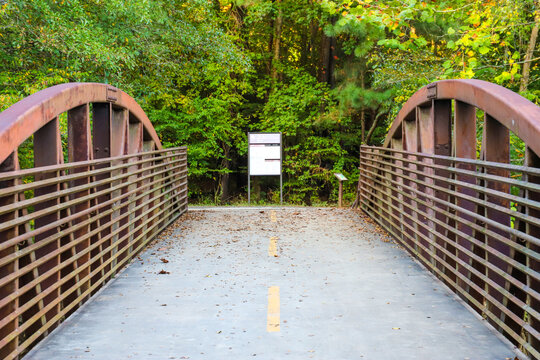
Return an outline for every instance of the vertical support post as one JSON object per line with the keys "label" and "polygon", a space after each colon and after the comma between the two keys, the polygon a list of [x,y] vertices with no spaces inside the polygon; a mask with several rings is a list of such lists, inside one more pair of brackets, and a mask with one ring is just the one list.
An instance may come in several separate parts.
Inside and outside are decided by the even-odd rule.
{"label": "vertical support post", "polygon": [[[111,119],[111,103],[93,103],[92,109],[93,111],[92,123],[93,138],[93,155],[94,159],[102,159],[110,157],[110,147],[111,131],[110,127]],[[110,246],[111,240],[109,239],[103,243],[96,249],[91,252],[91,258],[95,258],[103,249]],[[102,238],[111,233],[110,226],[102,230],[99,234],[91,239],[92,244],[99,241]],[[103,262],[110,258],[110,252],[106,252],[98,262],[92,262],[91,271],[103,264]],[[109,223],[111,219],[111,215],[105,215],[91,227],[103,225]],[[111,194],[102,195],[97,198],[97,204],[110,200]],[[96,181],[104,180],[110,177],[110,174],[105,173],[95,177]],[[110,183],[96,187],[97,192],[110,188]],[[111,268],[108,264],[101,272],[101,278]],[[96,275],[92,280],[92,285],[100,281],[100,276]],[[95,169],[106,168],[108,164],[95,165]],[[101,209],[101,211],[107,211],[110,206]]]}
{"label": "vertical support post", "polygon": [[[153,201],[151,201],[153,193],[149,194],[144,196],[142,201],[145,204],[142,210],[145,214],[153,205]],[[155,151],[155,143],[150,140],[143,142],[143,150],[146,154],[146,152]],[[155,156],[153,155],[143,155],[143,159],[146,162],[143,164],[143,168],[151,167],[154,163],[150,160]],[[142,232],[145,233],[148,228],[148,223],[147,219],[151,216],[148,214],[142,218],[143,224]],[[153,170],[147,170],[142,173],[143,177],[149,176]],[[142,184],[143,186],[151,182],[151,178],[149,178],[145,180],[144,179]],[[143,236],[142,241],[145,243],[149,236],[147,234]],[[152,189],[149,187],[144,189],[145,193]]]}
{"label": "vertical support post", "polygon": [[368,153],[371,151],[362,145],[360,147],[360,161],[359,170],[358,193],[358,208],[367,210],[367,201],[366,197],[368,196],[368,191],[366,183],[368,182],[368,174],[366,173],[367,165],[367,161]]}
{"label": "vertical support post", "polygon": [[[485,134],[484,144],[485,160],[500,163],[509,163],[510,156],[509,131],[506,127],[490,116],[486,113],[484,126]],[[486,207],[486,215],[489,219],[494,220],[498,223],[510,227],[510,216],[490,207]],[[513,256],[513,252],[509,246],[487,235],[486,243],[488,247],[511,257]],[[507,273],[511,273],[511,266],[490,251],[486,251],[486,259],[489,263],[493,264]],[[487,277],[493,280],[499,285],[507,290],[509,289],[509,282],[492,270],[487,269],[486,273]],[[486,184],[488,188],[504,193],[510,193],[510,186],[501,182],[488,180]],[[506,307],[507,302],[507,298],[497,290],[486,284],[485,287],[488,293]],[[487,196],[488,202],[508,208],[510,204],[508,200],[493,196]],[[508,170],[491,168],[486,170],[489,175],[505,177],[509,177],[510,174]],[[494,305],[488,302],[488,307],[491,312],[504,321],[505,317],[503,313]],[[501,235],[506,238],[510,238],[509,234],[505,231],[492,227],[488,225],[487,228]]]}
{"label": "vertical support post", "polygon": [[[0,287],[0,299],[4,299],[18,292],[19,284],[19,279],[17,278]],[[0,173],[5,172],[18,170],[18,160],[17,151],[14,151],[4,162],[0,164]],[[16,311],[19,306],[19,298],[16,297],[5,306],[0,309],[0,319],[4,319]],[[18,325],[18,318],[15,318],[0,329],[0,340],[16,332]],[[19,342],[19,337],[17,336],[12,340],[0,349],[0,358],[6,358],[11,353],[16,350]],[[0,278],[4,278],[14,273],[18,270],[18,260],[15,260],[5,265],[0,267]],[[0,244],[4,243],[18,235],[17,226],[0,232]],[[18,194],[8,196],[0,197],[0,207],[9,205],[18,201]],[[17,211],[13,211],[0,215],[0,223],[16,219],[17,215]],[[18,246],[14,245],[0,251],[0,258],[9,256],[18,250]],[[0,189],[12,187],[17,183],[15,179],[0,182]]]}
{"label": "vertical support post", "polygon": [[[392,186],[391,182],[392,174],[390,173],[392,170],[392,159],[386,159],[385,156],[393,156],[391,152],[380,150],[379,153],[381,161],[385,161],[385,164],[380,166],[381,176],[381,196],[387,199],[390,203],[391,201]],[[391,215],[392,213],[392,208],[390,204],[385,204],[380,210],[385,212],[385,220],[381,221],[391,228],[394,226],[394,221]]]}
{"label": "vertical support post", "polygon": [[[459,158],[472,159],[476,159],[476,108],[468,104],[455,100],[454,146],[455,156]],[[458,197],[456,201],[457,208],[475,212],[476,206],[473,202]],[[466,237],[457,236],[457,244],[466,249],[472,252],[472,243]],[[464,233],[470,238],[473,234],[473,229],[469,226],[459,221],[456,225],[458,230]],[[472,184],[476,183],[475,177],[471,175],[456,174],[456,180],[467,183]],[[456,186],[456,191],[460,194],[477,197],[476,191],[462,186]],[[457,257],[468,265],[472,265],[472,261],[469,255],[458,249],[457,252]],[[469,164],[459,163],[455,166],[460,169],[471,171],[475,171],[475,167]],[[469,279],[471,278],[471,272],[458,264],[457,271]],[[471,216],[458,211],[456,214],[458,218],[473,222],[475,221]],[[470,287],[463,281],[458,278],[457,283],[459,287],[470,293]],[[472,294],[476,300],[482,302],[482,296],[473,290]]]}
{"label": "vertical support post", "polygon": [[283,202],[283,197],[282,182],[282,174],[280,174],[280,203],[282,206]]}
{"label": "vertical support post", "polygon": [[[157,184],[153,186],[154,190],[152,193],[152,197],[154,201],[153,205],[157,205],[161,201],[162,189],[160,180],[164,177],[160,174],[155,174],[155,172],[162,170],[164,166],[164,160],[160,159],[154,161],[153,165],[160,165],[154,171],[153,181]],[[161,212],[159,207],[154,210],[152,215],[157,215]],[[159,226],[155,226],[151,233],[151,234],[155,234],[159,230]],[[161,222],[160,218],[153,220],[153,222]],[[166,154],[162,152],[158,156],[163,156]]]}
{"label": "vertical support post", "polygon": [[250,138],[249,131],[248,133],[248,169],[247,173],[248,181],[248,205],[250,205],[250,197],[251,199],[250,192],[250,173],[251,169],[250,158],[250,148],[249,144]]}
{"label": "vertical support post", "polygon": [[279,133],[280,145],[280,205],[284,204],[283,203],[283,194],[282,183],[282,179],[283,169],[282,171],[283,165],[283,137],[281,132]]}
{"label": "vertical support post", "polygon": [[[434,123],[434,155],[451,156],[451,147],[452,107],[452,100],[433,100],[432,109],[432,115]],[[454,223],[437,209],[447,211],[448,207],[438,203],[435,206],[435,216],[437,220],[450,225]],[[443,240],[440,236],[435,239],[439,245],[447,250],[452,254],[455,254],[455,248],[450,242]],[[455,268],[455,260],[438,250],[439,257],[441,258],[452,267]],[[434,175],[444,178],[450,178],[452,174],[448,171],[435,168]],[[440,225],[435,225],[437,233],[446,235],[449,239],[453,239],[453,233],[446,231],[444,227]],[[449,202],[450,198],[446,193],[436,190],[434,194],[435,198]],[[446,267],[440,265],[440,269],[449,277],[451,281],[456,282],[456,277],[453,271],[448,271]],[[451,187],[442,180],[435,180],[434,185],[445,188]],[[434,165],[451,166],[447,161],[434,159]],[[452,288],[454,288],[454,284],[447,284]]]}
{"label": "vertical support post", "polygon": [[[141,152],[143,145],[143,126],[138,120],[133,122],[129,122],[128,135],[128,154],[133,154]],[[141,224],[141,220],[134,221],[134,219],[140,216],[143,211],[140,209],[136,211],[133,210],[142,203],[140,199],[135,202],[131,202],[138,194],[129,195],[130,204],[128,205],[129,219],[129,234],[130,232],[129,243],[141,233],[139,229],[135,234],[133,230]],[[128,188],[129,191],[136,189],[140,183],[136,180],[143,175],[134,175],[129,177],[129,182],[130,184]],[[142,167],[140,165],[129,166],[128,171],[131,173],[136,171]],[[135,244],[130,245],[129,255],[130,257],[134,249],[136,249],[140,243],[140,240]],[[139,157],[134,157],[129,159],[130,163],[139,160]]]}
{"label": "vertical support post", "polygon": [[[59,128],[59,123],[58,118],[55,118],[34,133],[34,163],[35,167],[40,167],[59,164],[63,162],[63,154]],[[38,272],[40,276],[52,269],[56,269],[55,273],[40,282],[41,292],[55,285],[60,281],[61,269],[58,267],[60,262],[60,255],[56,255],[38,267]],[[60,247],[60,239],[56,240],[35,250],[37,260],[47,255],[52,253]],[[60,219],[60,212],[55,212],[35,219],[35,228],[38,229]],[[38,197],[59,191],[59,184],[47,186],[34,189],[34,196]],[[59,204],[59,198],[41,202],[35,205],[35,212],[45,209],[53,207]],[[43,298],[44,307],[56,300],[60,294],[60,287]],[[60,229],[52,229],[40,233],[36,235],[34,241],[38,243],[49,236],[53,235]],[[49,321],[60,311],[60,302],[55,305],[45,314],[46,320]],[[57,177],[58,173],[37,173],[35,176],[35,182],[42,180]]]}
{"label": "vertical support post", "polygon": [[[404,150],[411,152],[418,152],[417,129],[417,123],[416,118],[413,119],[405,119],[403,122],[403,140]],[[408,208],[404,208],[404,212],[408,215],[403,219],[415,229],[417,229],[417,226],[411,219],[417,218],[417,213]],[[404,202],[407,203],[413,207],[416,203],[416,194],[411,191],[404,190],[409,195],[404,198]],[[416,234],[412,234],[409,240],[411,247],[417,253],[414,255],[418,255],[418,238]],[[404,184],[412,188],[413,190],[418,188],[416,182],[405,179]],[[407,163],[404,167],[412,170],[416,170],[417,166],[413,164]],[[404,175],[408,176],[414,180],[418,177],[415,174],[404,171]],[[407,154],[406,159],[410,161],[412,160],[416,160],[416,156]]]}
{"label": "vertical support post", "polygon": [[[427,249],[422,251],[426,259],[434,266],[437,265],[434,258],[435,250],[435,233],[434,235],[435,226],[432,219],[435,217],[434,203],[433,198],[435,193],[433,188],[425,185],[419,185],[418,188],[421,193],[426,195],[419,197],[429,205],[426,207],[418,202],[417,207],[420,211],[427,213],[428,217],[418,215],[417,219],[426,225],[426,229],[420,229],[418,230],[429,238],[429,243],[419,239],[419,242],[424,245],[420,247]],[[434,117],[433,104],[428,107],[417,107],[417,114],[418,140],[418,148],[421,153],[433,154],[435,145],[434,131]],[[427,166],[420,169],[425,175],[422,180],[429,185],[435,184],[433,178],[434,172],[434,168]],[[433,160],[428,158],[422,158],[421,161],[429,165],[433,165]]]}
{"label": "vertical support post", "polygon": [[185,197],[182,208],[185,213],[188,209],[188,173],[187,154],[187,150],[186,148],[186,152],[182,154],[182,158],[185,163],[185,168],[182,168],[185,172],[182,178],[182,181],[185,182],[182,191]]}
{"label": "vertical support post", "polygon": [[[401,239],[403,243],[405,240],[404,235],[404,207],[403,205],[404,197],[401,191],[403,191],[403,176],[402,178],[404,165],[402,160],[395,160],[394,164],[395,168],[395,173],[398,175],[394,175],[394,179],[397,184],[396,189],[392,191],[393,195],[399,200],[393,200],[394,205],[399,209],[399,213],[395,214],[400,218],[398,234],[401,234]],[[391,143],[392,149],[399,150],[403,150],[403,138],[392,138]],[[401,158],[403,155],[400,153],[396,152],[392,154],[396,157]]]}
{"label": "vertical support post", "polygon": [[[68,158],[70,163],[91,160],[92,158],[92,146],[89,108],[89,104],[85,104],[68,111]],[[88,252],[77,260],[77,268],[84,267],[79,274],[79,278],[85,278],[90,272],[90,268],[84,265],[89,262],[90,258]],[[71,211],[74,215],[90,208],[90,201],[86,201],[73,206]],[[74,239],[79,239],[89,232],[90,226],[83,226],[73,233]],[[80,253],[87,249],[90,245],[90,239],[86,239],[75,246],[75,252]],[[90,178],[83,178],[72,181],[71,187],[74,187],[85,185],[90,183]],[[90,195],[90,190],[83,190],[74,194],[72,198],[81,198]],[[80,215],[71,224],[76,225],[89,219],[89,215]],[[73,169],[73,173],[85,172],[90,170],[90,166],[81,166]],[[83,293],[90,287],[90,280],[78,285]]]}
{"label": "vertical support post", "polygon": [[[373,157],[373,165],[375,165],[376,169],[373,169],[375,173],[372,185],[373,187],[372,192],[374,195],[379,193],[381,196],[384,191],[384,186],[380,184],[383,180],[383,176],[385,169],[385,165],[377,163],[376,161],[384,161],[383,154],[378,148],[372,151]],[[376,203],[375,207],[380,209],[382,212],[386,212],[386,206],[383,201],[380,197],[376,197],[374,196],[372,201]],[[383,223],[386,221],[382,219]]]}
{"label": "vertical support post", "polygon": [[[115,157],[125,155],[128,149],[128,139],[127,135],[128,129],[128,111],[125,109],[118,109],[112,108],[112,113],[110,127],[110,141],[111,157]],[[113,249],[111,256],[113,257],[112,266],[115,267],[117,263],[125,257],[124,253],[117,258],[116,254],[124,248],[127,244],[127,239],[120,241],[119,239],[127,235],[129,230],[125,229],[112,236]],[[128,212],[127,207],[121,205],[127,200],[118,200],[113,203],[114,212],[111,215],[111,231],[114,232],[121,226],[127,224],[128,219],[124,219],[119,222],[118,217]],[[128,191],[128,185],[111,193],[112,199],[116,199]],[[111,177],[116,177],[128,172],[125,168],[124,170],[115,170],[111,172]],[[114,187],[121,184],[125,181],[119,180],[112,181],[111,186]],[[121,165],[122,161],[112,161],[110,165]],[[129,183],[129,177],[127,182]]]}
{"label": "vertical support post", "polygon": [[364,195],[364,197],[360,197],[361,202],[363,201],[365,206],[364,207],[365,211],[369,211],[369,206],[373,205],[373,195],[375,184],[373,180],[373,175],[369,174],[368,171],[375,171],[374,168],[376,164],[373,160],[376,160],[375,156],[375,150],[368,148],[364,148],[363,153],[364,159],[361,164],[360,174],[363,174],[364,184],[362,184],[362,192]]}
{"label": "vertical support post", "polygon": [[[540,168],[540,158],[531,149],[527,148],[526,157],[526,166],[537,168]],[[527,275],[527,286],[536,292],[540,292],[540,281],[534,277]],[[536,238],[540,238],[540,227],[529,223],[526,224],[526,233]],[[526,266],[536,272],[540,272],[540,261],[528,256]],[[534,349],[540,349],[540,340],[526,332],[526,340],[531,344]],[[540,301],[529,295],[527,295],[527,305],[534,309],[540,309]],[[534,317],[529,315],[528,317],[528,321],[531,327],[536,331],[540,331],[540,321]],[[526,198],[535,201],[540,202],[540,192],[536,192],[531,190],[526,190]],[[534,218],[540,218],[540,210],[527,206],[526,209],[526,214]],[[540,176],[535,176],[529,175],[527,179],[529,183],[540,184]],[[540,253],[540,246],[533,244],[528,241],[527,243],[527,247],[536,253]]]}
{"label": "vertical support post", "polygon": [[[158,222],[158,228],[160,228],[166,224],[170,217],[171,209],[164,210],[167,205],[166,201],[171,195],[165,193],[170,185],[166,184],[171,180],[162,179],[167,177],[168,173],[166,171],[164,174],[160,175],[161,181],[159,186],[162,205],[160,205],[161,216]],[[162,160],[162,170],[166,170],[170,168],[170,161],[172,160],[168,157]],[[161,154],[166,156],[170,156],[171,152],[167,151]]]}

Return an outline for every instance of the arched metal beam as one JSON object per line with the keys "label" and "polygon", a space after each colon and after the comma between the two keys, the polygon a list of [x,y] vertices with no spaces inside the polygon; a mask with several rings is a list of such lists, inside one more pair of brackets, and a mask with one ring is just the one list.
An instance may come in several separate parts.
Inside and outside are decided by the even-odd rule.
{"label": "arched metal beam", "polygon": [[417,107],[427,105],[433,100],[454,99],[474,106],[482,110],[510,130],[526,143],[536,154],[540,156],[540,111],[540,107],[516,93],[501,86],[480,80],[468,79],[459,79],[457,80],[444,80],[433,83],[424,87],[415,93],[403,106],[393,123],[384,143],[384,147],[390,147],[392,138],[402,136],[396,136],[398,131],[401,127],[403,120],[414,116]]}
{"label": "arched metal beam", "polygon": [[34,133],[60,114],[82,105],[90,103],[111,103],[115,106],[127,109],[131,115],[143,124],[145,134],[155,143],[157,149],[162,149],[161,143],[150,121],[143,110],[132,97],[120,90],[110,85],[95,83],[67,83],[45,89],[23,99],[0,114],[0,164],[21,144]]}

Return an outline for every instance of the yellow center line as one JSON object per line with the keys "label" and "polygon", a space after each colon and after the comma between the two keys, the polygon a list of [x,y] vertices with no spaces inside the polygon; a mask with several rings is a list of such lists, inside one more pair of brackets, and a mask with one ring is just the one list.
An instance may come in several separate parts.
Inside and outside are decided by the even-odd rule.
{"label": "yellow center line", "polygon": [[275,210],[271,210],[270,214],[270,218],[271,222],[277,222],[277,221],[276,211]]}
{"label": "yellow center line", "polygon": [[280,332],[280,303],[279,286],[271,286],[268,290],[268,302],[267,325],[267,332]]}
{"label": "yellow center line", "polygon": [[[280,303],[279,286],[271,286],[268,290],[268,302],[267,325],[267,332],[280,332]],[[270,239],[268,250],[269,256],[277,257],[277,243],[278,237],[272,236]],[[276,211],[271,209],[270,214],[270,221],[276,224],[277,220]]]}
{"label": "yellow center line", "polygon": [[277,257],[277,243],[278,237],[272,236],[274,237],[270,237],[269,245],[268,250],[268,255],[272,257]]}

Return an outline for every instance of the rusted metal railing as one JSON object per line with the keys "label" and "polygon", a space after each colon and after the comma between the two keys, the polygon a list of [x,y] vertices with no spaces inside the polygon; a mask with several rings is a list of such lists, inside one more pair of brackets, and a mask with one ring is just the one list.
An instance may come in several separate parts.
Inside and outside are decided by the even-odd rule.
{"label": "rusted metal railing", "polygon": [[[393,125],[383,147],[361,146],[359,191],[361,207],[424,265],[524,353],[534,359],[540,359],[540,159],[538,155],[540,148],[540,108],[516,94],[499,86],[475,80],[451,80],[433,84],[421,90],[406,103]],[[523,141],[524,166],[510,165],[510,130]],[[476,138],[481,133],[481,142]]]}
{"label": "rusted metal railing", "polygon": [[[141,153],[112,158],[38,168],[0,174],[0,184],[12,183],[11,186],[0,189],[0,218],[0,237],[4,240],[0,244],[0,268],[4,269],[0,279],[0,289],[11,290],[0,299],[0,307],[9,309],[0,320],[1,335],[0,348],[11,346],[12,352],[4,354],[6,359],[14,358],[52,329],[108,281],[146,246],[149,241],[187,209],[187,164],[185,147]],[[54,186],[55,192],[47,191]],[[35,195],[28,197],[30,191]]]}
{"label": "rusted metal railing", "polygon": [[[29,96],[0,114],[0,359],[18,359],[127,265],[157,234],[187,210],[187,151],[185,147],[164,149],[148,118],[134,99],[120,90],[105,84],[75,83],[55,86]],[[25,153],[25,161],[33,161],[34,168],[20,170],[19,148],[25,141],[30,143],[34,151]]]}

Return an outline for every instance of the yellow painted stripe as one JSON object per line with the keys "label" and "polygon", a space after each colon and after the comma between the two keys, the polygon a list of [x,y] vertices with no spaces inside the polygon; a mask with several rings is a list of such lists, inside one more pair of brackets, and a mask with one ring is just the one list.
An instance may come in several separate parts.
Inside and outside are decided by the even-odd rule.
{"label": "yellow painted stripe", "polygon": [[280,332],[280,303],[279,286],[271,286],[268,290],[268,303],[267,326],[267,332]]}
{"label": "yellow painted stripe", "polygon": [[271,222],[277,222],[277,221],[276,211],[275,210],[271,210],[270,214],[270,218]]}
{"label": "yellow painted stripe", "polygon": [[268,250],[268,255],[272,257],[277,257],[277,243],[278,237],[270,237],[269,245]]}

